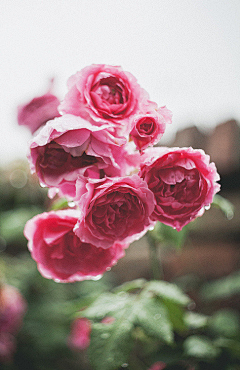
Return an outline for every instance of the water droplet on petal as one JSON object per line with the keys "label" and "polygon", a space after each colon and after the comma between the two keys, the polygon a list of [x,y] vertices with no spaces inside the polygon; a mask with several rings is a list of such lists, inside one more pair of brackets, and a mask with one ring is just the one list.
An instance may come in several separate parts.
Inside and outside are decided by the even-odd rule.
{"label": "water droplet on petal", "polygon": [[44,183],[40,183],[40,186],[43,188],[47,187]]}
{"label": "water droplet on petal", "polygon": [[72,208],[76,206],[74,205],[76,205],[74,201],[70,201],[69,203],[68,201],[68,206]]}
{"label": "water droplet on petal", "polygon": [[124,368],[128,367],[128,363],[125,363],[120,366]]}
{"label": "water droplet on petal", "polygon": [[59,279],[54,279],[54,282],[59,283],[62,281]]}
{"label": "water droplet on petal", "polygon": [[205,205],[205,210],[209,210],[211,206],[210,204],[206,206]]}
{"label": "water droplet on petal", "polygon": [[106,271],[110,271],[111,269],[111,267],[107,267],[106,270]]}

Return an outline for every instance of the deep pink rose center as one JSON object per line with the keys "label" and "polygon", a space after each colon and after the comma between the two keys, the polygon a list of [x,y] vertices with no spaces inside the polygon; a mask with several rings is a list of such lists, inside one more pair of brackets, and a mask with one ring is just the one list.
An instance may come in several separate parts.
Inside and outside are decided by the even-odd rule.
{"label": "deep pink rose center", "polygon": [[151,118],[147,117],[145,118],[141,118],[143,119],[139,120],[136,127],[140,135],[149,135],[153,134],[153,133],[155,129],[155,123]]}

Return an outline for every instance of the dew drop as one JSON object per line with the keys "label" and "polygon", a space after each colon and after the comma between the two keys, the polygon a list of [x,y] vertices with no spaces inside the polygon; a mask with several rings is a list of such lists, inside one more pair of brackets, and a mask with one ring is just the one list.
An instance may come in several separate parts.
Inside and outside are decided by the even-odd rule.
{"label": "dew drop", "polygon": [[234,215],[233,211],[228,211],[226,215],[227,219],[230,220],[232,219]]}
{"label": "dew drop", "polygon": [[128,363],[124,363],[120,366],[123,368],[125,368],[129,366],[129,364]]}
{"label": "dew drop", "polygon": [[40,183],[40,185],[42,188],[46,188],[47,187],[44,183]]}
{"label": "dew drop", "polygon": [[192,303],[189,303],[187,307],[189,309],[187,310],[191,310],[195,309],[196,305],[194,302],[190,302]]}
{"label": "dew drop", "polygon": [[111,269],[111,267],[107,267],[106,270],[106,271],[110,271]]}
{"label": "dew drop", "polygon": [[155,320],[157,320],[161,318],[161,314],[155,314],[154,317]]}
{"label": "dew drop", "polygon": [[151,231],[154,230],[154,226],[152,226],[148,229]]}
{"label": "dew drop", "polygon": [[62,281],[59,279],[54,279],[54,282],[59,283]]}
{"label": "dew drop", "polygon": [[68,206],[72,208],[76,206],[74,205],[76,205],[74,201],[70,201],[69,203],[68,201]]}
{"label": "dew drop", "polygon": [[205,210],[209,210],[211,206],[210,204],[206,206],[205,205]]}
{"label": "dew drop", "polygon": [[108,333],[102,333],[101,336],[101,338],[105,339],[109,338],[110,334]]}

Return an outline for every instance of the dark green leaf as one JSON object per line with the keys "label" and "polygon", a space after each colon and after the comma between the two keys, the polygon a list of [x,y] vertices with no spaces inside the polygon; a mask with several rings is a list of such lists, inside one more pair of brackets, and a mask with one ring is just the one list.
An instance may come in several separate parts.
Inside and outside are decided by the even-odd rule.
{"label": "dark green leaf", "polygon": [[240,331],[240,325],[239,314],[236,312],[232,310],[228,309],[222,309],[215,313],[211,318],[209,322],[209,326],[211,330],[220,335],[222,335],[228,337],[234,337],[238,335]]}
{"label": "dark green leaf", "polygon": [[240,294],[240,272],[238,272],[223,278],[216,280],[213,282],[206,284],[203,288],[201,292],[203,299],[208,300],[225,299],[237,294]]}

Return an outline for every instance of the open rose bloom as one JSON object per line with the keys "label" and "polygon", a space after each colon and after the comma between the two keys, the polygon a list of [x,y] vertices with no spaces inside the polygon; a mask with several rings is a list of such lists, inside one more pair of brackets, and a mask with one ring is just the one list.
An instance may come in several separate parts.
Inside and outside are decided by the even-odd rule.
{"label": "open rose bloom", "polygon": [[[24,231],[31,254],[43,276],[61,282],[70,282],[93,278],[104,273],[122,257],[129,244],[142,236],[159,221],[180,230],[192,220],[203,213],[206,206],[211,204],[214,195],[220,188],[217,182],[219,178],[215,166],[203,151],[190,148],[150,148],[157,144],[163,135],[167,126],[172,120],[172,114],[165,106],[159,108],[156,103],[149,100],[148,94],[138,83],[134,76],[120,67],[101,64],[95,64],[84,68],[68,79],[68,92],[58,106],[58,113],[53,112],[31,140],[28,157],[32,172],[38,175],[40,183],[48,187],[50,197],[59,196],[75,201],[75,209],[45,212],[28,221]],[[49,95],[40,98],[37,112],[36,105],[32,100],[33,115],[27,114],[28,124],[34,132],[38,125],[36,117],[44,122]]]}

